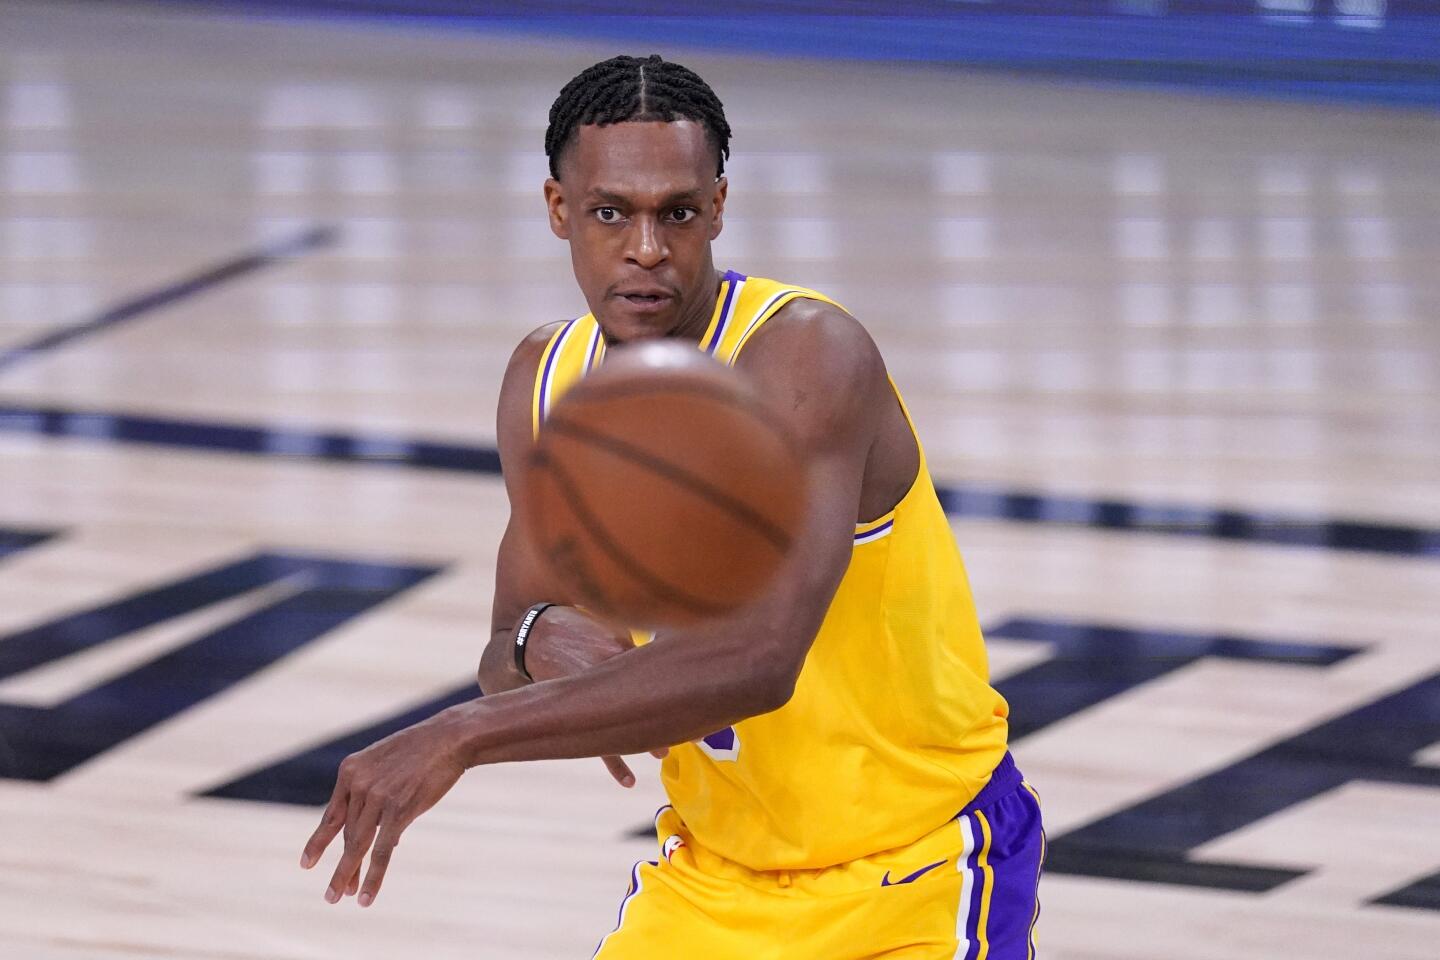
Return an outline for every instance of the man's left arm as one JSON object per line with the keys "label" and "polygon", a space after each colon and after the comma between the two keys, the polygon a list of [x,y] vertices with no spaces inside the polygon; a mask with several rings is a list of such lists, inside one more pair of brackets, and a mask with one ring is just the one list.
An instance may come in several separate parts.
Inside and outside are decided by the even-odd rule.
{"label": "man's left arm", "polygon": [[807,654],[850,559],[865,466],[874,434],[877,391],[889,389],[879,352],[856,320],[828,305],[799,300],[760,331],[739,364],[793,434],[809,469],[810,498],[805,524],[770,591],[737,615],[681,630],[663,632],[654,642],[608,659],[585,672],[486,697],[448,709],[350,756],[341,766],[333,796],[301,859],[309,867],[343,828],[346,847],[326,894],[331,903],[356,889],[362,859],[373,843],[370,866],[359,892],[362,907],[374,899],[401,831],[449,790],[466,768],[490,763],[640,753],[699,738],[749,717],[778,709],[790,698]]}

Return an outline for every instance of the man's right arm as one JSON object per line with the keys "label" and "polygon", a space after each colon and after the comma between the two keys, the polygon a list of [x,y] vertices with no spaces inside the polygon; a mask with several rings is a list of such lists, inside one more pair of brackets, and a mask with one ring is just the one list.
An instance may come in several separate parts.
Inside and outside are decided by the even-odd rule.
{"label": "man's right arm", "polygon": [[[560,595],[520,526],[517,509],[523,495],[524,463],[534,442],[532,417],[534,381],[544,349],[562,323],[542,327],[523,340],[512,356],[502,382],[497,419],[497,442],[511,513],[497,553],[497,565],[490,638],[482,654],[476,677],[483,694],[495,694],[526,686],[531,682],[516,668],[513,643],[519,622],[531,605],[541,602],[555,603],[534,623],[527,642],[524,660],[527,671],[536,682],[575,675],[634,646],[629,632],[567,604],[567,598]],[[635,776],[622,757],[608,756],[601,758],[613,778],[624,787],[634,786]]]}
{"label": "man's right arm", "polygon": [[571,606],[560,596],[520,526],[517,514],[523,493],[523,468],[533,443],[532,411],[534,380],[543,351],[560,324],[541,327],[522,341],[510,359],[501,387],[497,420],[497,441],[511,514],[497,553],[496,587],[492,609],[491,635],[480,662],[477,679],[483,693],[494,694],[527,685],[530,681],[515,667],[513,642],[517,625],[532,603],[555,602],[535,623],[526,646],[525,668],[536,681],[575,674],[632,647],[629,633]]}

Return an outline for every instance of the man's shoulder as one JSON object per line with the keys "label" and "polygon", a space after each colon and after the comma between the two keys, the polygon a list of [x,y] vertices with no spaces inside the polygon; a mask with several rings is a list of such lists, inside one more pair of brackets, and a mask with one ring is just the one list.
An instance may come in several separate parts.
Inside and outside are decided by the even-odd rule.
{"label": "man's shoulder", "polygon": [[558,320],[543,324],[530,332],[519,343],[515,351],[516,355],[528,352],[538,355],[553,338],[555,334],[565,327],[572,320]]}
{"label": "man's shoulder", "polygon": [[747,355],[782,353],[828,365],[835,364],[855,368],[881,362],[878,347],[860,320],[833,300],[808,296],[819,292],[797,286],[788,286],[805,292],[783,304],[755,335],[754,340],[741,355],[741,360]]}
{"label": "man's shoulder", "polygon": [[820,299],[807,295],[820,293],[804,288],[791,288],[804,290],[802,294],[791,299],[779,308],[771,322],[793,326],[810,325],[833,336],[843,336],[864,330],[863,326],[855,317],[839,304],[827,299]]}
{"label": "man's shoulder", "polygon": [[767,277],[747,276],[745,279],[753,309],[763,312],[777,300],[783,298],[784,302],[765,323],[762,331],[783,327],[793,330],[804,329],[813,334],[828,337],[868,337],[860,321],[828,293],[806,285]]}
{"label": "man's shoulder", "polygon": [[801,296],[786,302],[758,331],[736,358],[736,366],[793,397],[826,397],[837,416],[855,404],[866,405],[888,384],[885,366],[877,346],[860,321],[838,304]]}
{"label": "man's shoulder", "polygon": [[513,351],[507,366],[506,379],[511,379],[515,375],[521,375],[534,372],[546,348],[557,333],[572,321],[560,320],[544,324],[531,331],[522,339]]}

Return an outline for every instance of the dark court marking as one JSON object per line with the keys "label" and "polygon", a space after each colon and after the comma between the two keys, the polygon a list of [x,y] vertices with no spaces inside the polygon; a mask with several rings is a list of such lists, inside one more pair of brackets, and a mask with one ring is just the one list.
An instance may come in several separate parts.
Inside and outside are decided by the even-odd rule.
{"label": "dark court marking", "polygon": [[1339,551],[1354,551],[1418,557],[1440,557],[1440,528],[1274,512],[1249,512],[1240,510],[1056,496],[1025,491],[1009,491],[977,486],[949,486],[936,489],[946,513],[950,516],[1179,536]]}
{"label": "dark court marking", "polygon": [[1415,881],[1407,886],[1377,898],[1370,902],[1376,905],[1404,907],[1440,911],[1440,871]]}
{"label": "dark court marking", "polygon": [[[496,0],[482,5],[466,0],[168,0],[173,4],[215,8],[254,17],[379,22],[406,28],[580,38],[603,45],[653,46],[803,59],[933,64],[1062,78],[1250,96],[1434,108],[1440,105],[1440,73],[1433,53],[1440,31],[1433,0],[1389,0],[1371,3],[1258,3],[1254,0],[1181,0],[1171,3],[1076,4],[1073,0],[989,0],[982,4],[950,0],[733,0],[721,10],[677,13],[678,5],[660,0]],[[732,28],[743,17],[745,30]]]}
{"label": "dark court marking", "polygon": [[[1317,516],[1072,497],[964,484],[936,486],[943,509],[953,517],[1207,539],[1300,548],[1440,559],[1440,528]],[[0,432],[71,438],[174,449],[258,455],[286,459],[369,464],[401,468],[491,475],[500,473],[499,453],[494,447],[433,442],[393,436],[316,432],[251,425],[238,425],[60,408],[0,404]]]}
{"label": "dark court marking", "polygon": [[332,740],[312,746],[273,764],[253,771],[197,794],[201,796],[296,805],[319,806],[329,802],[339,765],[348,756],[395,732],[422,721],[450,707],[472,701],[480,695],[480,690],[473,682],[456,687],[448,692],[374,724]]}
{"label": "dark court marking", "polygon": [[269,552],[255,554],[0,637],[0,679],[12,677],[110,643],[139,631],[266,587],[283,586],[284,591],[262,607],[235,617],[174,649],[48,707],[0,702],[0,778],[49,782],[154,727],[250,679],[309,644],[416,587],[442,571],[440,566],[373,562],[334,557]]}
{"label": "dark court marking", "polygon": [[179,281],[130,299],[92,318],[63,326],[21,345],[0,352],[0,375],[25,361],[105,330],[112,328],[221,284],[272,264],[292,259],[307,252],[333,244],[338,236],[337,230],[329,225],[309,228],[296,236],[280,241],[220,263]]}
{"label": "dark court marking", "polygon": [[1010,738],[1013,742],[1198,661],[1214,659],[1314,668],[1329,668],[1361,652],[1359,646],[1330,643],[1315,639],[1293,640],[1258,639],[1232,635],[1135,628],[1051,618],[1046,619],[1017,617],[983,628],[987,640],[1007,639],[1047,644],[1053,653],[1049,659],[997,680],[995,685],[1011,706]]}
{"label": "dark court marking", "polygon": [[51,539],[58,534],[54,531],[46,531],[8,527],[0,527],[0,559],[38,545]]}
{"label": "dark court marking", "polygon": [[27,407],[0,403],[0,433],[6,432],[193,451],[244,454],[292,460],[355,463],[469,473],[499,475],[500,457],[494,448],[427,442],[375,435],[365,436],[226,424],[46,407]]}
{"label": "dark court marking", "polygon": [[[1416,763],[1414,754],[1440,741],[1440,674],[1433,674],[1216,770],[1064,834],[1051,843],[1048,870],[1263,893],[1310,871],[1294,864],[1251,864],[1190,860],[1190,850],[1351,783],[1386,783],[1425,787],[1440,792],[1440,769]],[[1440,876],[1431,875],[1381,897],[1375,903],[1432,910],[1440,908]]]}

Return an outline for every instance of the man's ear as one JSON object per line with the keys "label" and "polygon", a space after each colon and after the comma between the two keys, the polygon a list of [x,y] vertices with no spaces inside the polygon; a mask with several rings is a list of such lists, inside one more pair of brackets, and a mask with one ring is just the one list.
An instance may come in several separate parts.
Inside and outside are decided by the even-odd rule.
{"label": "man's ear", "polygon": [[570,238],[571,227],[569,217],[569,212],[564,198],[563,189],[559,181],[553,178],[548,178],[544,184],[543,191],[548,213],[549,224],[553,234],[558,238],[566,240]]}
{"label": "man's ear", "polygon": [[728,179],[722,176],[718,178],[715,190],[714,201],[715,210],[710,232],[710,239],[714,240],[720,235],[723,229],[723,214],[728,188]]}

